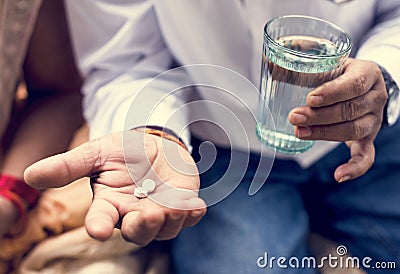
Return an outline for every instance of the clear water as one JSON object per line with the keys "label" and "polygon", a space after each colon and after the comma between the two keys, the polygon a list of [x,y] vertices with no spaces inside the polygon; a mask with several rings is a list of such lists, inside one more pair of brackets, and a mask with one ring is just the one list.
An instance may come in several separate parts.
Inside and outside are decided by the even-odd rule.
{"label": "clear water", "polygon": [[[297,154],[308,150],[313,146],[314,141],[301,140],[294,136],[294,128],[288,120],[288,114],[294,107],[305,105],[307,94],[314,88],[329,80],[336,78],[341,71],[339,60],[332,58],[323,58],[323,56],[334,55],[337,51],[336,45],[329,41],[312,37],[304,36],[289,36],[277,40],[278,43],[294,51],[302,53],[306,55],[321,56],[321,58],[314,58],[311,60],[305,56],[300,56],[295,54],[285,53],[270,47],[264,50],[264,59],[262,71],[261,92],[260,96],[265,100],[265,104],[260,103],[258,111],[258,119],[256,131],[259,138],[264,144],[275,149],[280,152],[291,154]],[[265,115],[267,106],[271,112],[275,126],[271,122],[267,115]]]}

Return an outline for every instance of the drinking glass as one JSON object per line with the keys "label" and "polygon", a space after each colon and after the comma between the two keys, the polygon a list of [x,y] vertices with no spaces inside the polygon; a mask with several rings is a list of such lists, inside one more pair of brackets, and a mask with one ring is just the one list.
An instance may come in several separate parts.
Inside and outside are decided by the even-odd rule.
{"label": "drinking glass", "polygon": [[[298,154],[306,151],[313,146],[314,141],[298,139],[294,134],[294,127],[288,120],[288,114],[293,108],[306,105],[306,97],[309,92],[316,87],[339,76],[343,71],[343,67],[352,47],[351,39],[348,33],[331,23],[314,17],[293,15],[272,18],[265,26],[264,33],[263,54],[256,131],[259,140],[268,147],[272,148],[279,152],[290,154]],[[272,115],[266,115],[269,110]]]}

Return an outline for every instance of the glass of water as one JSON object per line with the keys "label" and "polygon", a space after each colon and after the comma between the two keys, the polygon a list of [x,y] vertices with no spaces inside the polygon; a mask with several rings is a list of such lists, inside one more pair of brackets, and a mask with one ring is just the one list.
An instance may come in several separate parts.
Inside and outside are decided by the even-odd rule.
{"label": "glass of water", "polygon": [[[306,151],[313,146],[314,141],[297,139],[294,134],[294,128],[288,119],[288,114],[293,108],[306,105],[306,97],[309,92],[316,87],[339,76],[343,71],[343,66],[352,48],[351,38],[348,34],[333,24],[314,17],[292,15],[274,18],[266,24],[264,30],[263,56],[259,98],[256,131],[259,140],[268,147],[275,149],[279,152],[290,154],[298,154]],[[269,110],[272,115],[266,115]]]}

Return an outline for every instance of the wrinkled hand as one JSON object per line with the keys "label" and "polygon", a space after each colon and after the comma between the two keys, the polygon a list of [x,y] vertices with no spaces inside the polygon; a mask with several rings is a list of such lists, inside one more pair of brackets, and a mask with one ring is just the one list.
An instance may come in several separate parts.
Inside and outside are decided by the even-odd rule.
{"label": "wrinkled hand", "polygon": [[307,106],[294,108],[289,115],[289,120],[295,127],[295,134],[299,139],[313,140],[345,141],[350,150],[351,156],[350,160],[336,169],[334,176],[337,181],[341,182],[361,176],[371,167],[374,161],[375,153],[373,142],[381,126],[384,106],[387,99],[385,84],[379,67],[373,62],[349,59],[345,66],[343,74],[339,77],[323,84],[310,92],[307,97]]}
{"label": "wrinkled hand", "polygon": [[[184,226],[194,226],[206,212],[206,204],[198,197],[199,179],[196,167],[189,153],[184,149],[175,143],[159,137],[134,131],[113,134],[88,142],[68,152],[47,158],[32,165],[25,172],[25,180],[30,186],[38,188],[61,187],[81,177],[92,176],[93,202],[86,216],[85,225],[89,234],[96,239],[104,240],[110,237],[115,226],[120,226],[122,235],[127,240],[142,245],[146,245],[154,239],[161,240],[174,238]],[[156,189],[145,198],[139,199],[133,195],[135,187],[140,184],[146,177],[156,181]]]}

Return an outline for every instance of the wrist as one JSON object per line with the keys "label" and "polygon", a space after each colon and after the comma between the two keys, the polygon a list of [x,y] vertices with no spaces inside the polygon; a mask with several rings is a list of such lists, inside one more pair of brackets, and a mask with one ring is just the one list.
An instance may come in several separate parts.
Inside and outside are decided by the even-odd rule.
{"label": "wrist", "polygon": [[388,97],[383,113],[383,126],[391,126],[396,123],[400,116],[400,94],[399,87],[384,67],[378,65],[381,71],[384,81]]}
{"label": "wrist", "polygon": [[30,187],[23,181],[13,176],[4,174],[0,174],[0,195],[4,201],[5,200],[10,204],[14,205],[11,210],[15,210],[13,212],[16,216],[13,221],[17,220],[21,221],[21,229],[25,228],[24,227],[24,223],[26,219],[26,210],[32,207],[36,204],[39,197],[39,191]]}
{"label": "wrist", "polygon": [[187,146],[177,134],[171,130],[167,128],[158,126],[148,125],[149,126],[144,126],[133,128],[132,130],[143,132],[147,134],[160,137],[168,140],[174,142],[186,150],[188,150]]}

